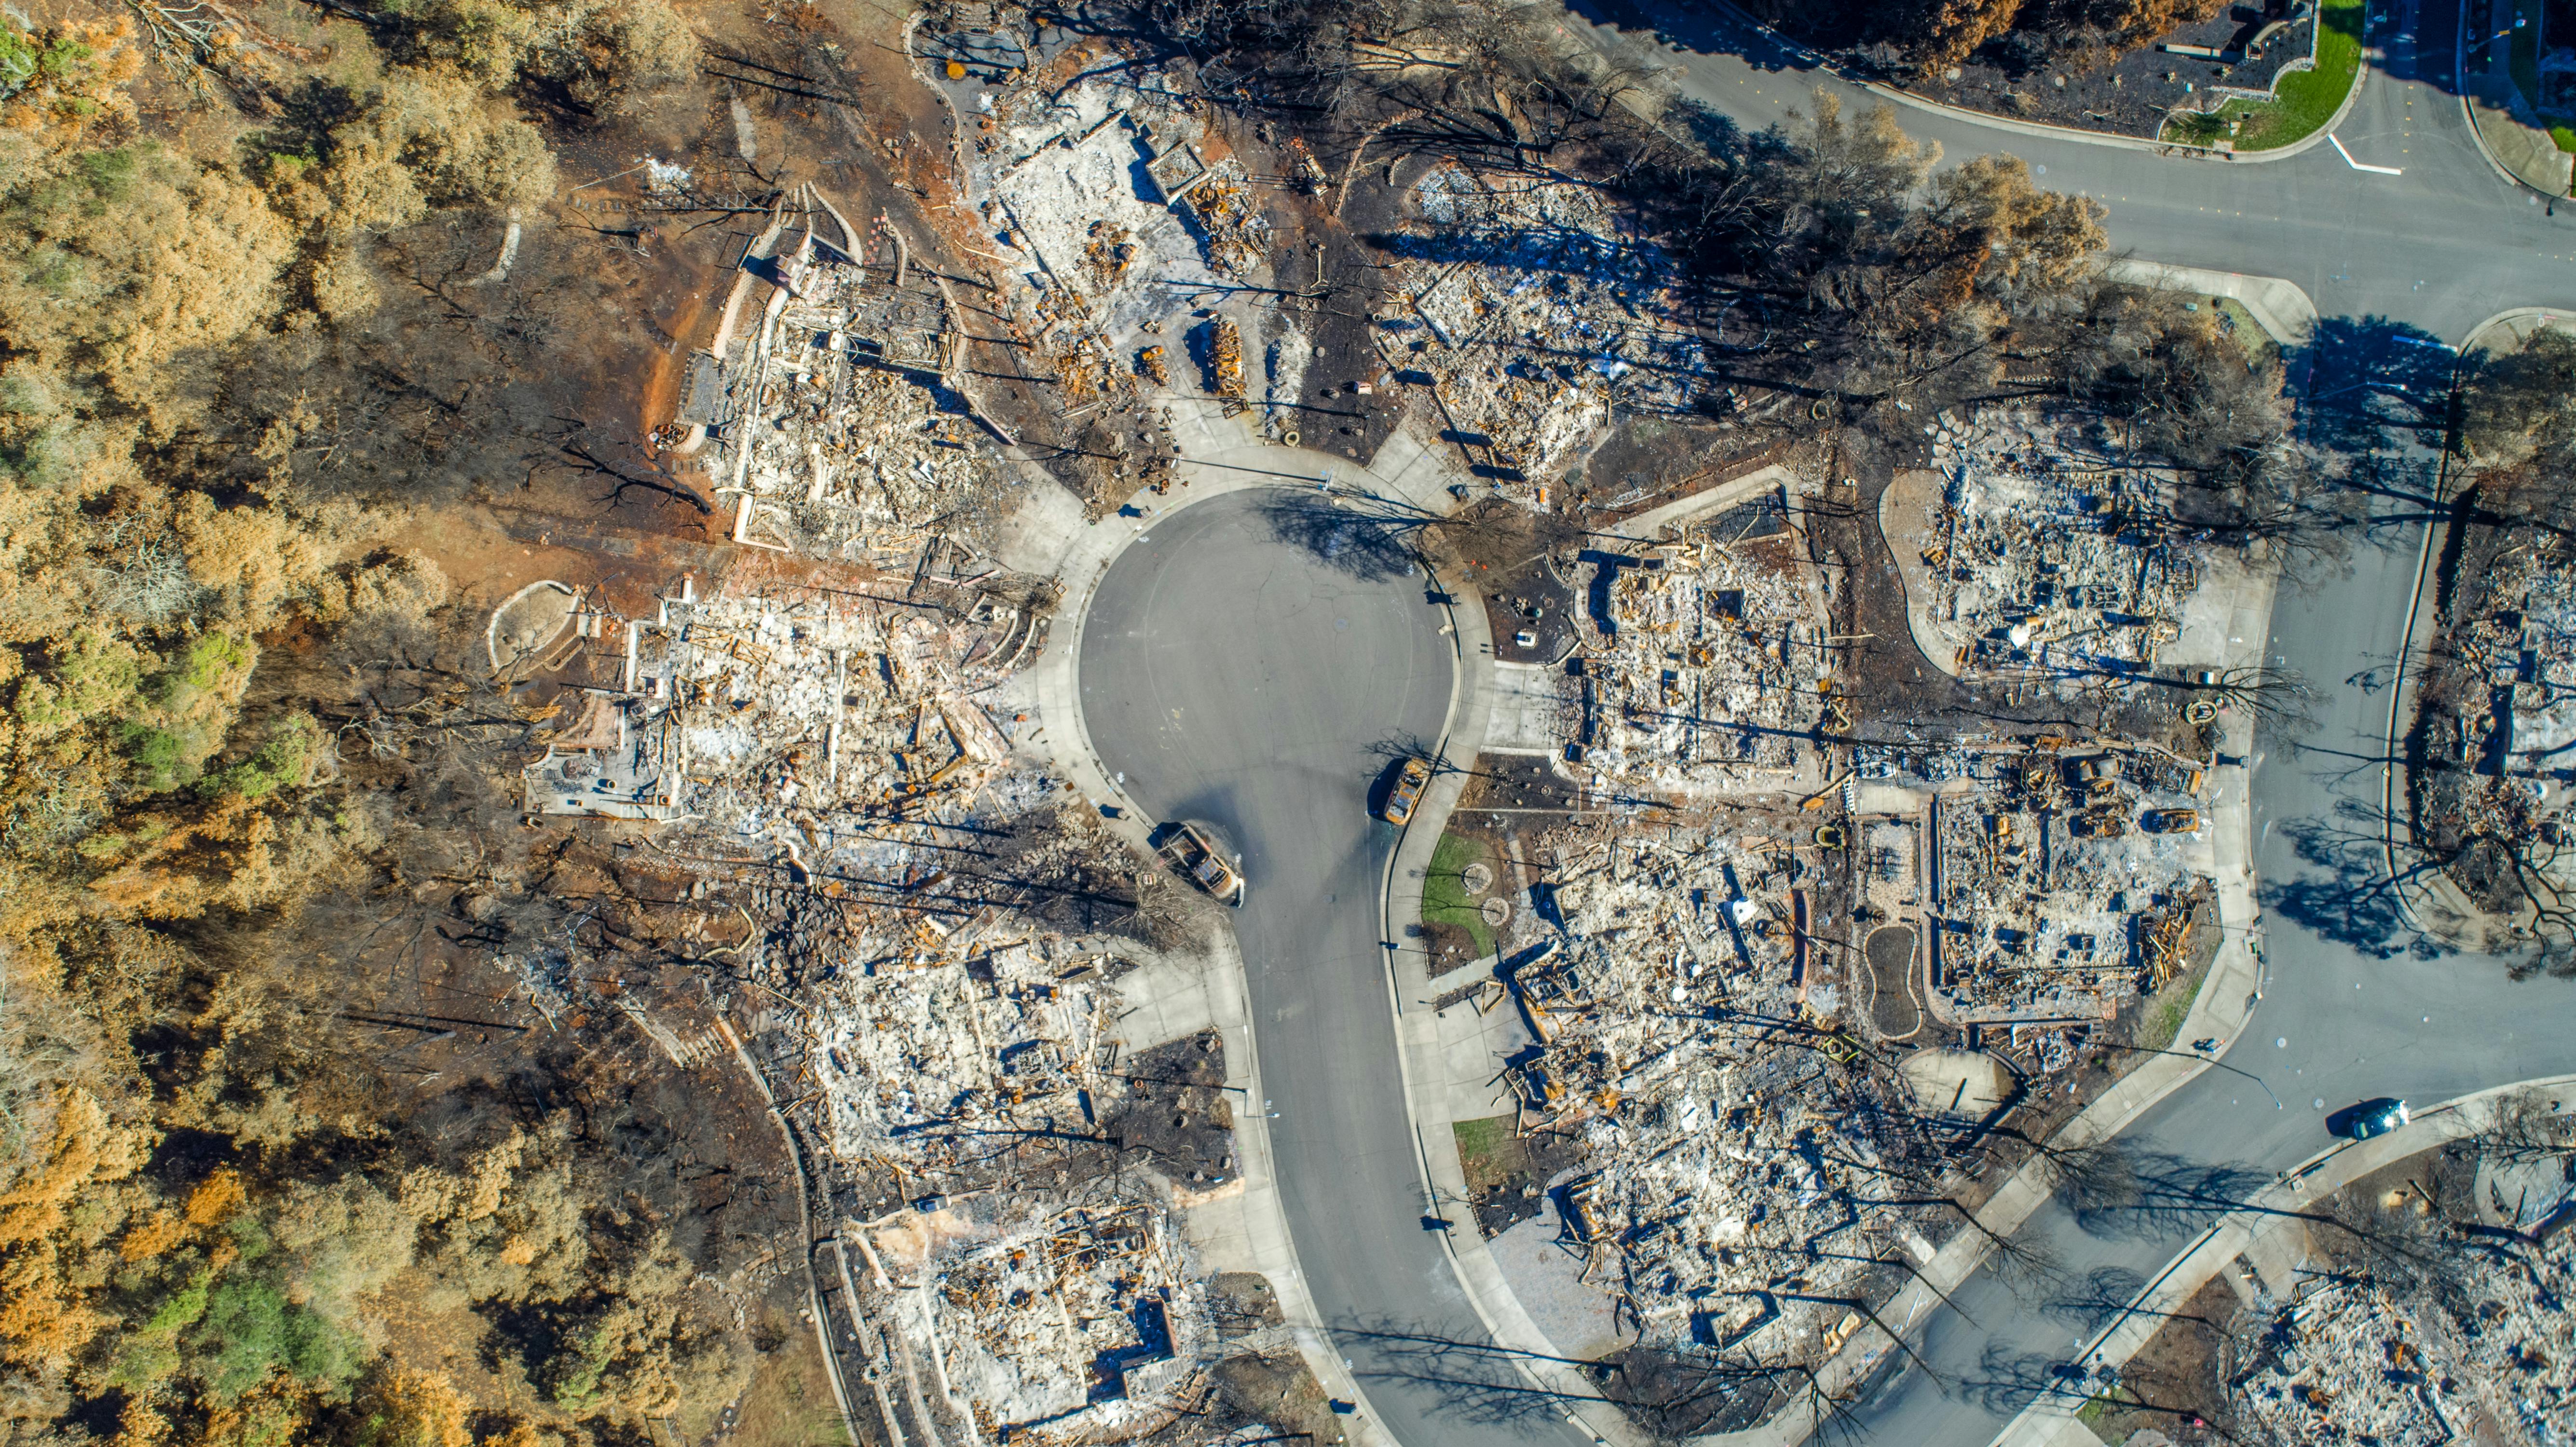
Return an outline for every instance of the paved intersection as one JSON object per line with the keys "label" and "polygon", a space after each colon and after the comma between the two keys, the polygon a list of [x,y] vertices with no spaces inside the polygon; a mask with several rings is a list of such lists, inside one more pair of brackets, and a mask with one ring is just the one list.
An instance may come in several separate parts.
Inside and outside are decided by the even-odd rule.
{"label": "paved intersection", "polygon": [[[1079,660],[1086,721],[1099,752],[1150,812],[1216,820],[1247,855],[1254,890],[1241,919],[1291,1229],[1311,1286],[1388,1428],[1408,1447],[1587,1441],[1545,1410],[1511,1411],[1475,1385],[1484,1333],[1429,1236],[1403,1108],[1372,896],[1389,841],[1361,813],[1377,745],[1436,734],[1453,666],[1415,581],[1359,575],[1275,534],[1253,493],[1170,517],[1102,579]],[[2239,1168],[2258,1183],[2321,1144],[2323,1112],[2378,1093],[2431,1100],[2514,1079],[2576,1071],[2576,997],[2560,982],[2510,983],[2494,961],[2415,958],[2399,948],[2400,922],[2367,898],[2371,851],[2354,847],[2353,819],[2377,807],[2389,713],[2384,680],[2411,610],[2420,530],[2393,527],[2338,576],[2279,597],[2271,652],[2321,686],[2316,727],[2295,741],[2272,740],[2254,775],[2256,858],[2273,907],[2264,1001],[2227,1061],[2263,1075],[2286,1109],[2231,1073],[2208,1071],[2141,1118],[2131,1133],[2187,1162]],[[2439,0],[2424,17],[2405,4],[2372,25],[2378,67],[2336,133],[2353,160],[2401,173],[2356,170],[2330,145],[2282,161],[2223,164],[1995,130],[1942,113],[1906,108],[1900,121],[1954,159],[1993,150],[2024,155],[2049,185],[2102,198],[2114,244],[2146,260],[2290,278],[2318,304],[2326,344],[2387,353],[2389,332],[2461,342],[2480,320],[2517,306],[2576,307],[2576,212],[2560,218],[2495,175],[2475,147],[2448,80],[2454,22]],[[1918,1332],[1932,1368],[1880,1383],[1859,1408],[1876,1440],[1939,1447],[1986,1444],[2087,1329],[2081,1320],[1980,1274]],[[1764,44],[1675,15],[1655,40],[1569,17],[1573,35],[1665,66],[1677,92],[1757,129],[1804,105],[1819,76]],[[2155,1271],[2202,1223],[2176,1216],[2080,1224],[2052,1206],[2024,1227],[2054,1243],[2071,1274]],[[1428,1355],[1418,1337],[1461,1347]]]}

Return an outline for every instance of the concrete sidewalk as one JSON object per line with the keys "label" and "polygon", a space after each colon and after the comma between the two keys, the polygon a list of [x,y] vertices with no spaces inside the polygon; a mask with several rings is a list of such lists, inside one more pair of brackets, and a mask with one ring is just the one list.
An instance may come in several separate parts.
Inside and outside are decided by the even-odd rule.
{"label": "concrete sidewalk", "polygon": [[[1535,1385],[1554,1396],[1570,1424],[1615,1447],[1647,1447],[1646,1441],[1616,1408],[1601,1400],[1573,1363],[1537,1325],[1515,1294],[1474,1221],[1454,1123],[1495,1113],[1476,1092],[1473,1051],[1494,1037],[1481,1028],[1462,1046],[1460,1029],[1448,1028],[1430,1003],[1449,984],[1430,980],[1428,951],[1419,940],[1407,940],[1400,922],[1421,919],[1423,883],[1448,819],[1457,806],[1499,706],[1512,708],[1515,689],[1498,675],[1487,618],[1468,584],[1444,584],[1454,595],[1472,601],[1451,607],[1459,654],[1458,681],[1439,752],[1446,767],[1436,772],[1389,862],[1382,898],[1382,938],[1390,942],[1389,961],[1407,1102],[1429,1199],[1453,1224],[1442,1236],[1462,1288],[1495,1341]],[[1477,1117],[1456,1114],[1461,1105],[1478,1110]]]}
{"label": "concrete sidewalk", "polygon": [[[2345,1141],[2317,1153],[2214,1226],[2176,1258],[2121,1316],[2091,1339],[2076,1366],[2121,1365],[2145,1347],[2164,1323],[2240,1255],[2256,1262],[2268,1281],[2276,1274],[2262,1263],[2286,1250],[2290,1260],[2302,1255],[2291,1239],[2306,1226],[2305,1213],[2348,1184],[2392,1164],[2476,1132],[2488,1122],[2497,1101],[2511,1093],[2537,1088],[2564,1105],[2576,1103],[2576,1077],[2555,1077],[2500,1086],[2455,1099],[2421,1112],[2406,1127],[2365,1141]],[[2078,1438],[2068,1428],[2083,1429],[2075,1415],[2088,1400],[2079,1387],[2026,1409],[1996,1438],[1996,1447],[2043,1447],[2094,1440],[2088,1430]]]}
{"label": "concrete sidewalk", "polygon": [[[1358,503],[1380,496],[1429,512],[1450,504],[1451,473],[1438,453],[1401,430],[1383,453],[1398,469],[1393,479],[1329,454],[1268,444],[1212,404],[1174,406],[1174,431],[1183,451],[1170,495],[1139,494],[1142,516],[1113,515],[1087,522],[1078,501],[1062,488],[1035,491],[995,543],[999,560],[1017,570],[1054,577],[1062,590],[1052,630],[1038,659],[997,692],[997,702],[1031,717],[1019,747],[1069,780],[1111,833],[1143,853],[1155,821],[1137,806],[1094,749],[1081,710],[1079,667],[1085,617],[1098,584],[1123,551],[1173,514],[1201,501],[1262,489],[1286,489]],[[1272,1283],[1291,1337],[1326,1392],[1360,1407],[1344,1420],[1353,1440],[1367,1447],[1395,1447],[1330,1337],[1306,1283],[1280,1200],[1243,958],[1231,928],[1222,920],[1208,935],[1209,963],[1197,978],[1175,978],[1135,991],[1145,1033],[1167,1036],[1206,1026],[1225,1038],[1228,1092],[1234,1095],[1237,1178],[1207,1193],[1175,1192],[1191,1239],[1209,1270],[1259,1272]]]}
{"label": "concrete sidewalk", "polygon": [[2302,288],[2284,279],[2121,258],[2105,266],[2107,278],[2132,285],[2198,293],[2238,301],[2274,341],[2286,347],[2303,343],[2316,325],[2319,312]]}
{"label": "concrete sidewalk", "polygon": [[[2223,939],[2175,1039],[2177,1043],[2213,1036],[2236,1044],[2260,998],[2262,967],[2250,797],[2254,720],[2241,708],[2222,713],[2221,757],[2238,761],[2211,769],[2209,804],[2213,874]],[[1989,1234],[2008,1237],[2048,1202],[2052,1193],[2043,1158],[2035,1157],[2003,1181],[1975,1216],[1982,1229],[1960,1229],[1878,1314],[1885,1319],[1911,1323],[1932,1310],[1981,1266],[1989,1253]],[[2165,1096],[2213,1066],[2211,1060],[2179,1050],[2153,1056],[2115,1083],[2057,1132],[2052,1144],[2076,1148],[2114,1137]],[[2218,649],[2220,666],[2251,667],[2264,660],[2278,572],[2267,568],[2244,577],[2229,599],[2225,642]],[[1865,1326],[1819,1374],[1819,1386],[1829,1397],[1856,1386],[1878,1367],[1893,1345],[1883,1329]],[[1775,1423],[1717,1440],[1761,1447],[1785,1447],[1808,1436],[1808,1423]]]}

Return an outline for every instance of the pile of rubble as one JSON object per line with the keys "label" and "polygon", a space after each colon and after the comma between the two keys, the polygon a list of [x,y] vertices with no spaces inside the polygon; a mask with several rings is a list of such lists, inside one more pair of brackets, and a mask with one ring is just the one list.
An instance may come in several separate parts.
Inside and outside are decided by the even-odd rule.
{"label": "pile of rubble", "polygon": [[[1236,1169],[1217,1037],[1194,1037],[1123,1062],[1116,979],[1155,953],[1132,941],[1061,923],[1062,900],[1113,898],[1136,866],[1059,784],[1012,754],[1019,717],[989,712],[984,701],[1040,646],[1044,594],[935,539],[904,574],[752,556],[706,594],[687,576],[645,617],[618,619],[586,594],[542,593],[572,649],[536,640],[568,690],[543,756],[526,772],[530,812],[659,822],[643,847],[693,873],[692,899],[717,886],[786,921],[730,938],[720,914],[689,936],[729,964],[792,1046],[780,1057],[816,1144],[848,1173],[844,1204],[913,1202],[843,1236],[866,1252],[872,1290],[852,1285],[863,1360],[937,1362],[933,1397],[883,1409],[1015,1441],[1072,1444],[1131,1440],[1208,1409],[1221,1345],[1180,1232],[1176,1193],[1223,1190]],[[564,958],[512,957],[541,1010],[569,1010]],[[621,997],[620,1006],[668,1049],[696,1053],[704,1042],[676,1042]]]}
{"label": "pile of rubble", "polygon": [[1442,428],[1471,440],[1472,458],[1508,497],[1545,509],[1548,483],[1594,441],[1615,407],[1629,414],[1683,414],[1701,385],[1704,350],[1694,329],[1674,322],[1674,262],[1660,248],[1632,237],[1596,189],[1570,184],[1477,174],[1453,163],[1434,169],[1416,188],[1424,225],[1393,238],[1392,248],[1405,259],[1379,318],[1378,340],[1389,373],[1427,384]]}
{"label": "pile of rubble", "polygon": [[862,235],[821,193],[806,187],[792,216],[784,199],[741,263],[714,343],[691,359],[678,421],[691,429],[676,451],[703,457],[718,499],[732,498],[731,540],[747,546],[886,567],[914,558],[935,531],[959,532],[997,512],[1014,481],[978,425],[939,406],[930,389],[956,380],[965,338],[940,278],[911,266],[908,243],[883,222]]}
{"label": "pile of rubble", "polygon": [[[1170,386],[1170,359],[1193,308],[1200,317],[1266,272],[1272,233],[1243,166],[1184,100],[1186,77],[1147,62],[1125,67],[1115,80],[1083,73],[1099,56],[1077,45],[1016,84],[972,91],[972,144],[961,181],[981,226],[974,245],[998,262],[994,303],[1014,344],[1048,365],[1065,398],[1061,422],[1099,421],[1097,440],[1115,455],[1097,502],[1120,500],[1138,485],[1167,488],[1175,451],[1167,420],[1145,400]],[[1239,355],[1233,384],[1209,389],[1234,399],[1242,396]],[[1217,346],[1213,332],[1200,328],[1201,346]]]}
{"label": "pile of rubble", "polygon": [[2240,1386],[2249,1416],[2291,1441],[2367,1440],[2395,1447],[2431,1447],[2456,1440],[2458,1434],[2444,1413],[2440,1387],[2428,1372],[2418,1316],[2394,1305],[2384,1293],[2354,1282],[2331,1281],[2275,1318],[2268,1356]]}
{"label": "pile of rubble", "polygon": [[760,841],[808,873],[836,858],[871,880],[887,862],[880,816],[952,824],[978,812],[1016,814],[1045,798],[1051,783],[1012,762],[1009,734],[971,696],[998,685],[1044,635],[1041,610],[917,575],[910,591],[938,596],[941,604],[906,599],[900,578],[875,595],[788,569],[741,569],[726,589],[702,598],[691,576],[662,600],[651,620],[578,614],[574,623],[624,647],[617,683],[581,692],[579,710],[527,772],[530,812],[649,819],[699,818],[737,841]]}
{"label": "pile of rubble", "polygon": [[1847,708],[1828,694],[1827,616],[1817,578],[1772,501],[1684,528],[1675,540],[1632,556],[1588,551],[1584,557],[1597,572],[1592,596],[1607,599],[1607,616],[1592,615],[1577,629],[1582,651],[1569,684],[1579,700],[1570,754],[1601,787],[1631,797],[1770,791],[1822,782],[1822,753],[1812,740],[1820,726],[1839,733],[1850,726]]}
{"label": "pile of rubble", "polygon": [[1954,746],[1918,758],[1893,753],[1862,761],[1889,778],[1909,764],[1908,818],[1916,839],[1933,841],[1922,854],[1925,942],[1932,1014],[2010,1052],[2027,1049],[2038,1072],[2062,1069],[2091,1028],[2114,1017],[2124,1004],[2173,980],[2193,955],[2196,911],[2215,872],[2201,801],[2206,768],[2148,745],[2084,745],[2045,737]]}
{"label": "pile of rubble", "polygon": [[2159,650],[2180,639],[2186,604],[2205,574],[2192,546],[2171,539],[2173,473],[2117,454],[2100,434],[2100,424],[2025,414],[1988,414],[1971,427],[1944,420],[1931,427],[1939,495],[1918,538],[1908,540],[1921,568],[1908,567],[1909,593],[1918,578],[1928,582],[1929,597],[1915,602],[1961,674],[2049,685],[2099,686],[2155,665]]}
{"label": "pile of rubble", "polygon": [[2576,553],[2562,537],[2539,535],[2500,558],[2480,582],[2486,593],[2481,614],[2453,627],[2448,636],[2454,673],[2448,693],[2456,716],[2439,732],[2441,796],[2441,806],[2455,817],[2448,827],[2457,834],[2505,839],[2545,838],[2554,844],[2567,832],[2566,815],[2576,796],[2576,770],[2560,758],[2576,739]]}
{"label": "pile of rubble", "polygon": [[1071,1204],[1023,1193],[971,1214],[940,1204],[926,1211],[906,1211],[861,1233],[871,1268],[944,1347],[940,1362],[950,1391],[969,1402],[978,1439],[1061,1447],[1143,1438],[1203,1409],[1210,1392],[1200,1362],[1216,1350],[1210,1307],[1193,1260],[1167,1212],[1147,1202],[1108,1197]]}
{"label": "pile of rubble", "polygon": [[1815,983],[1817,854],[1786,839],[1787,817],[1748,814],[1715,826],[1643,831],[1619,825],[1569,824],[1549,833],[1549,907],[1562,933],[1509,963],[1503,975],[1539,1044],[1511,1067],[1521,1130],[1576,1135],[1586,1163],[1557,1185],[1571,1242],[1647,1346],[1710,1347],[1771,1363],[1822,1360],[1861,1324],[1842,1302],[1881,1291],[1890,1250],[1927,1258],[1940,1215],[1919,1203],[1928,1147],[1910,1087],[1848,1034],[1829,1025],[1835,993]]}
{"label": "pile of rubble", "polygon": [[2576,1321],[2563,1305],[2576,1290],[2576,1246],[2563,1231],[2541,1244],[2516,1247],[2511,1263],[2483,1267],[2467,1277],[2466,1298],[2450,1307],[2394,1300],[2388,1292],[2364,1280],[2323,1277],[2289,1306],[2272,1309],[2261,1355],[2235,1386],[2248,1415],[2287,1442],[2372,1441],[2395,1447],[2432,1447],[2459,1440],[2557,1442],[2576,1432]]}

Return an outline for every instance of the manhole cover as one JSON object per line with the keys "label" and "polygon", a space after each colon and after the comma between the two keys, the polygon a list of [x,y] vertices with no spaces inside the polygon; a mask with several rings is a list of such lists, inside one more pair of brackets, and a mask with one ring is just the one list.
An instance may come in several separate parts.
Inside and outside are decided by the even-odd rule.
{"label": "manhole cover", "polygon": [[1465,893],[1471,898],[1482,896],[1489,892],[1494,881],[1494,872],[1490,866],[1480,861],[1466,866],[1462,873],[1462,882]]}
{"label": "manhole cover", "polygon": [[1482,918],[1490,927],[1499,928],[1506,924],[1511,916],[1511,907],[1508,901],[1498,895],[1484,898],[1479,908]]}

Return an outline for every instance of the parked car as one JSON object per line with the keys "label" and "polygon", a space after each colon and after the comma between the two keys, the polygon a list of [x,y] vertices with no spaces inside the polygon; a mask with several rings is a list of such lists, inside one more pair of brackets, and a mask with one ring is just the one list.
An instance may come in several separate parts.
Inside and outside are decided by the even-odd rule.
{"label": "parked car", "polygon": [[2402,1099],[2383,1098],[2363,1103],[2353,1109],[2347,1129],[2350,1138],[2359,1141],[2386,1134],[2409,1123],[2408,1108]]}
{"label": "parked car", "polygon": [[1430,768],[1426,762],[1418,758],[1406,758],[1400,768],[1381,811],[1381,817],[1390,824],[1401,826],[1407,822],[1417,806],[1422,792],[1430,777]]}
{"label": "parked car", "polygon": [[1211,896],[1231,906],[1241,907],[1245,892],[1244,878],[1220,854],[1211,839],[1197,826],[1184,822],[1166,826],[1165,836],[1157,849],[1173,868]]}
{"label": "parked car", "polygon": [[2201,827],[2201,815],[2196,809],[2179,807],[2151,810],[2144,815],[2141,822],[2150,833],[2196,833]]}

